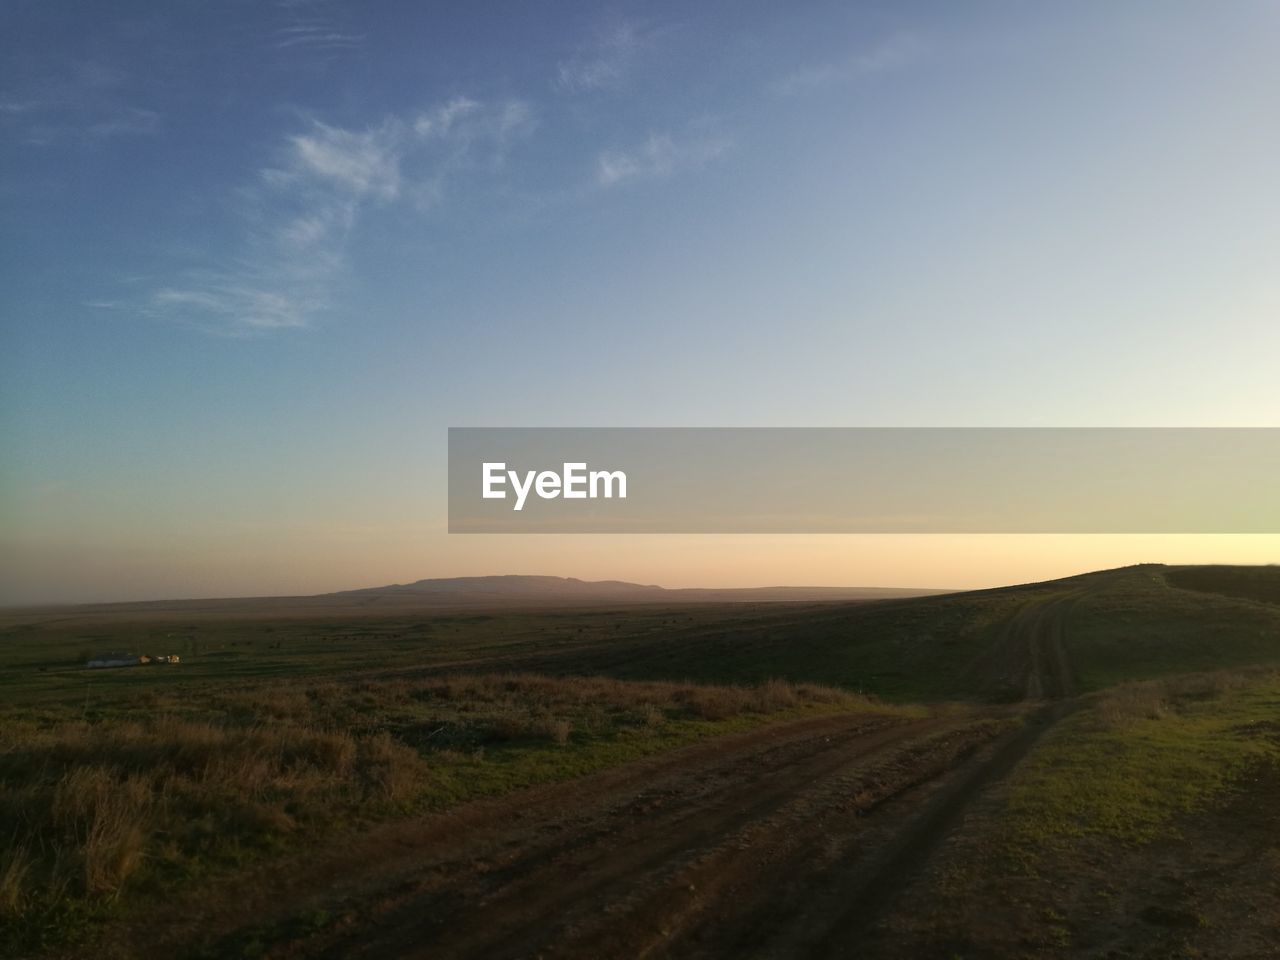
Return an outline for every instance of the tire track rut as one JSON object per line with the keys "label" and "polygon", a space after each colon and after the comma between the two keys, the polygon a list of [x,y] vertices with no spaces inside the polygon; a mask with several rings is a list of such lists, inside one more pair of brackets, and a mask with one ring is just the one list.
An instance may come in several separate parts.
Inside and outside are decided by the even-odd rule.
{"label": "tire track rut", "polygon": [[497,875],[455,876],[445,888],[419,892],[401,908],[380,914],[375,928],[332,944],[317,955],[328,957],[456,957],[593,956],[630,955],[594,952],[585,943],[621,938],[634,953],[636,935],[648,926],[636,901],[669,889],[682,872],[722,850],[745,844],[758,824],[773,822],[798,802],[828,793],[843,773],[902,744],[918,741],[958,724],[955,720],[936,718],[867,729],[833,731],[780,750],[738,760],[688,784],[655,782],[649,789],[612,807],[604,816],[541,854],[525,855]]}

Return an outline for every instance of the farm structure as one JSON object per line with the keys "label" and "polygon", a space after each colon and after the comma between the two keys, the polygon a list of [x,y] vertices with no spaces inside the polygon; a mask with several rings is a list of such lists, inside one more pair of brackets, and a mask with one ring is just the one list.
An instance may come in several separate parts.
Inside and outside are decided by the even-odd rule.
{"label": "farm structure", "polygon": [[151,664],[176,664],[180,662],[180,656],[175,654],[162,655],[153,657],[146,654],[138,654],[119,652],[107,652],[90,657],[85,666],[91,669],[124,667]]}

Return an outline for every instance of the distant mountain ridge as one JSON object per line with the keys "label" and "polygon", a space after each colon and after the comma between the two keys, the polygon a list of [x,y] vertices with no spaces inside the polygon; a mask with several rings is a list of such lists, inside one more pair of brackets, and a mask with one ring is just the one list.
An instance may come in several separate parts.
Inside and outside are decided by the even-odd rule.
{"label": "distant mountain ridge", "polygon": [[657,585],[643,585],[619,580],[586,581],[575,578],[533,575],[495,575],[446,578],[423,579],[410,583],[340,591],[330,595],[343,596],[357,596],[373,594],[409,594],[422,596],[435,595],[527,597],[624,595],[639,597],[669,592]]}
{"label": "distant mountain ridge", "polygon": [[530,575],[499,575],[418,580],[413,583],[349,590],[321,596],[371,600],[381,599],[395,602],[422,601],[470,601],[499,603],[666,602],[802,601],[863,600],[933,595],[950,592],[942,589],[857,587],[785,586],[745,588],[672,588],[614,580],[588,581],[576,578]]}
{"label": "distant mountain ridge", "polygon": [[309,614],[390,610],[481,610],[491,607],[511,608],[659,603],[746,602],[825,602],[907,598],[954,592],[938,589],[858,587],[667,588],[615,580],[588,581],[575,578],[532,575],[496,575],[431,579],[312,595],[174,599],[74,604],[45,604],[9,609],[18,614],[132,615],[161,616],[205,614],[229,617],[252,617],[260,615],[304,616]]}

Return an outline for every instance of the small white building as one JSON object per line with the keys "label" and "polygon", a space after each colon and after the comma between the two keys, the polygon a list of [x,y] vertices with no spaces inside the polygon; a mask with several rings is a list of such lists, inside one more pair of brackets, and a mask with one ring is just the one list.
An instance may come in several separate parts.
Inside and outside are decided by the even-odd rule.
{"label": "small white building", "polygon": [[140,656],[130,653],[110,652],[94,656],[87,661],[87,668],[100,668],[121,667],[137,665],[143,662]]}

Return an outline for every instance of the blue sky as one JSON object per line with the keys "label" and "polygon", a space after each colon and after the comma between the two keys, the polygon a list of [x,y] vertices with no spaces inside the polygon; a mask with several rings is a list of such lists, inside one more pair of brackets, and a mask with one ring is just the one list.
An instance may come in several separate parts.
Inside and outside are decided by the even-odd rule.
{"label": "blue sky", "polygon": [[1279,8],[1269,3],[510,4],[281,2],[86,4],[11,2],[0,15],[0,65],[3,502],[4,602],[318,590],[450,573],[537,572],[677,582],[909,582],[960,586],[1130,559],[1266,559],[1274,538],[1135,545],[1003,541],[993,565],[972,569],[973,543],[932,543],[924,565],[906,540],[768,541],[744,568],[741,541],[595,538],[450,538],[443,533],[445,427],[465,425],[1276,425],[1280,344],[1280,113]]}

